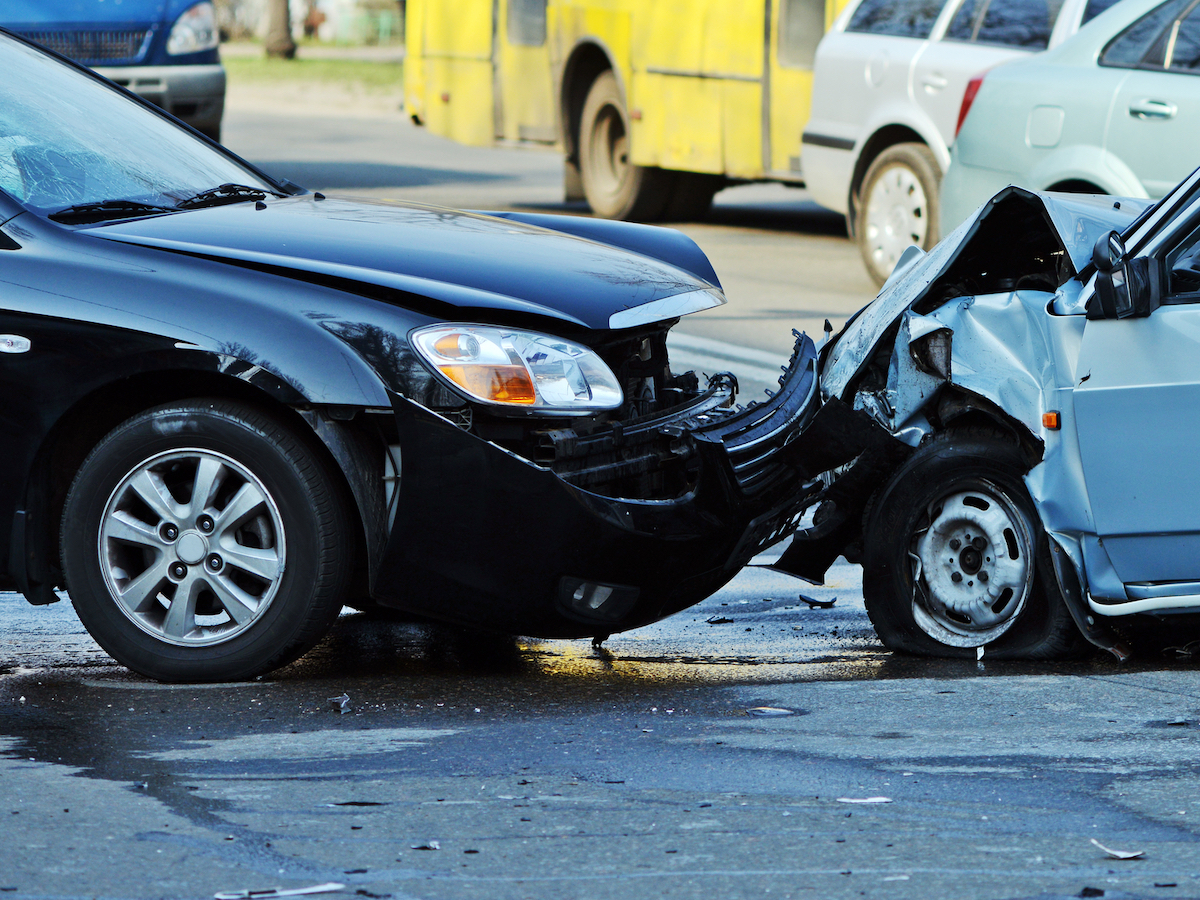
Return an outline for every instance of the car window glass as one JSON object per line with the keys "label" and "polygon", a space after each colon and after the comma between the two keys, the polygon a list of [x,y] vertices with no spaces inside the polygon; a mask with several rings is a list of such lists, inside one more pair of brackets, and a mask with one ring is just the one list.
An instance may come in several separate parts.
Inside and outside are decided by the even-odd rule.
{"label": "car window glass", "polygon": [[1200,7],[1194,7],[1180,22],[1174,23],[1167,33],[1170,37],[1164,53],[1165,66],[1173,71],[1200,73]]}
{"label": "car window glass", "polygon": [[186,131],[109,86],[16,41],[0,37],[0,72],[4,72],[3,101],[0,105],[0,187],[15,199],[39,211],[50,212],[72,205],[124,200],[170,207],[201,192],[223,184],[236,183],[271,191],[276,190],[254,173]]}
{"label": "car window glass", "polygon": [[507,31],[509,41],[514,44],[529,46],[540,46],[545,43],[547,34],[546,13],[547,0],[510,0],[508,8]]}
{"label": "car window glass", "polygon": [[1080,24],[1085,24],[1089,21],[1108,9],[1115,4],[1118,0],[1088,0],[1087,4],[1085,5]]}
{"label": "car window glass", "polygon": [[1062,0],[966,0],[956,12],[946,33],[947,39],[1020,47],[1033,50],[1046,48],[1056,19],[1062,5]]}
{"label": "car window glass", "polygon": [[780,64],[791,67],[812,69],[817,45],[825,30],[825,0],[783,0],[781,10],[777,53]]}
{"label": "car window glass", "polygon": [[865,0],[854,12],[846,31],[927,39],[943,5],[942,0]]}
{"label": "car window glass", "polygon": [[1128,27],[1104,48],[1100,61],[1101,65],[1113,67],[1161,67],[1165,56],[1167,32],[1168,27],[1195,0],[1169,0]]}
{"label": "car window glass", "polygon": [[[1168,296],[1200,294],[1200,228],[1196,228],[1167,253],[1165,258],[1168,275]],[[1185,299],[1195,303],[1196,297],[1192,296]]]}

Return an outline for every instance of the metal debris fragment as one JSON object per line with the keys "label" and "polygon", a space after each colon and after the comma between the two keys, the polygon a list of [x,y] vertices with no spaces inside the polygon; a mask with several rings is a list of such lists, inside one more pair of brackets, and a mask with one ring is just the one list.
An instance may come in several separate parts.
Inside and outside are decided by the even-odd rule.
{"label": "metal debris fragment", "polygon": [[747,714],[753,717],[781,717],[795,715],[794,711],[790,709],[763,706],[750,708],[746,710]]}
{"label": "metal debris fragment", "polygon": [[1109,858],[1117,860],[1127,860],[1144,858],[1146,851],[1123,851],[1110,848],[1102,844],[1097,840],[1093,838],[1090,842],[1105,853]]}
{"label": "metal debris fragment", "polygon": [[411,849],[415,850],[430,851],[436,851],[441,849],[439,840],[431,840],[424,843],[411,845]]}
{"label": "metal debris fragment", "polygon": [[349,695],[345,692],[338,697],[329,698],[329,703],[343,715],[351,711],[351,701]]}
{"label": "metal debris fragment", "polygon": [[714,614],[707,619],[706,622],[711,625],[726,624],[732,623],[734,620],[728,617],[723,616],[719,614]]}
{"label": "metal debris fragment", "polygon": [[890,798],[881,796],[874,796],[863,798],[849,798],[845,797],[837,798],[837,802],[856,804],[878,804],[891,803],[894,801]]}
{"label": "metal debris fragment", "polygon": [[214,894],[214,900],[256,900],[256,898],[270,898],[336,892],[344,889],[345,885],[333,882],[302,888],[287,889],[279,887],[259,890],[250,889],[244,890],[221,892]]}

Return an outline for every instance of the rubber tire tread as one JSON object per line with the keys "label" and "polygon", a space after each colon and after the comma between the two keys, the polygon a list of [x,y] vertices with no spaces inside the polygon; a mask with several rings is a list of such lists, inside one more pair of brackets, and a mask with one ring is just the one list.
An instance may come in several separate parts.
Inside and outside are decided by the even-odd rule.
{"label": "rubber tire tread", "polygon": [[913,588],[909,552],[912,535],[925,509],[938,495],[945,496],[983,478],[1004,491],[1010,500],[1025,513],[1032,530],[1035,548],[1035,581],[1030,596],[1016,623],[1006,633],[984,647],[987,659],[1060,659],[1079,655],[1089,647],[1070,615],[1054,574],[1047,539],[1022,479],[1028,467],[1012,437],[982,425],[942,432],[921,446],[902,465],[870,503],[864,528],[864,600],[869,617],[882,643],[891,650],[915,655],[975,659],[977,649],[946,646],[918,627],[911,612]]}
{"label": "rubber tire tread", "polygon": [[597,182],[597,167],[606,164],[592,156],[590,133],[601,112],[608,106],[616,108],[629,135],[629,119],[616,77],[610,69],[599,74],[590,87],[583,106],[577,143],[579,150],[579,167],[586,197],[594,213],[602,217],[629,221],[652,222],[661,218],[671,197],[673,182],[672,174],[655,167],[645,167],[629,164],[628,176],[616,192],[604,191]]}
{"label": "rubber tire tread", "polygon": [[[79,470],[68,493],[61,524],[60,543],[67,588],[80,619],[96,641],[120,663],[145,676],[164,682],[223,682],[249,679],[290,663],[312,648],[327,632],[338,615],[349,586],[354,554],[353,530],[329,465],[288,427],[274,417],[252,407],[222,399],[201,399],[152,408],[117,427],[94,448]],[[284,580],[263,618],[227,642],[185,649],[158,641],[128,620],[113,601],[98,565],[96,546],[100,517],[115,485],[141,461],[171,448],[163,426],[174,422],[184,429],[174,443],[181,447],[223,444],[215,448],[242,463],[269,486],[283,519],[288,548]],[[284,511],[289,507],[303,514],[289,522]],[[313,545],[311,555],[299,552],[305,544]],[[232,445],[246,448],[241,454],[229,451]]]}

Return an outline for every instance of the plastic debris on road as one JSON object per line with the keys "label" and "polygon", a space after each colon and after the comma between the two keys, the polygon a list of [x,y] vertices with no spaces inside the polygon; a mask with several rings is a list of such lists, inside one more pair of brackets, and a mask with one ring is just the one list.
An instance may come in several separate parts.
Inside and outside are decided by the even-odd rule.
{"label": "plastic debris on road", "polygon": [[1102,844],[1097,840],[1093,838],[1090,842],[1105,853],[1110,858],[1116,860],[1127,860],[1144,858],[1146,852],[1142,851],[1123,851],[1110,848]]}
{"label": "plastic debris on road", "polygon": [[718,614],[714,614],[705,621],[710,625],[727,624],[731,623],[735,620]]}
{"label": "plastic debris on road", "polygon": [[346,885],[339,883],[327,883],[308,887],[290,889],[280,888],[273,888],[257,890],[252,889],[214,893],[215,900],[257,900],[257,898],[272,898],[334,892],[344,890]]}
{"label": "plastic debris on road", "polygon": [[747,714],[753,717],[781,717],[794,715],[795,711],[785,708],[767,707],[754,707],[746,710]]}
{"label": "plastic debris on road", "polygon": [[343,715],[351,711],[351,701],[348,693],[344,693],[338,697],[329,698],[329,703]]}
{"label": "plastic debris on road", "polygon": [[432,851],[441,850],[440,842],[435,840],[431,840],[424,843],[411,845],[411,849],[415,850]]}
{"label": "plastic debris on road", "polygon": [[834,597],[829,600],[819,600],[800,593],[799,600],[807,604],[810,609],[826,609],[833,608],[838,597]]}
{"label": "plastic debris on road", "polygon": [[837,802],[855,804],[878,804],[891,803],[894,801],[890,798],[881,796],[873,796],[875,797],[857,798],[851,798],[843,797],[837,798]]}

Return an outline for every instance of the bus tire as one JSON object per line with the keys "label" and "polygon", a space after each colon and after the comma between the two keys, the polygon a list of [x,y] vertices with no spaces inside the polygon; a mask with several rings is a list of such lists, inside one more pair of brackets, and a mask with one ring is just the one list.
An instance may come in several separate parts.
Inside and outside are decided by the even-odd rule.
{"label": "bus tire", "polygon": [[654,221],[661,217],[670,198],[671,178],[661,169],[634,165],[629,162],[629,120],[615,75],[610,69],[600,74],[589,89],[582,111],[578,145],[580,166],[585,196],[594,213],[605,218],[639,221]]}

